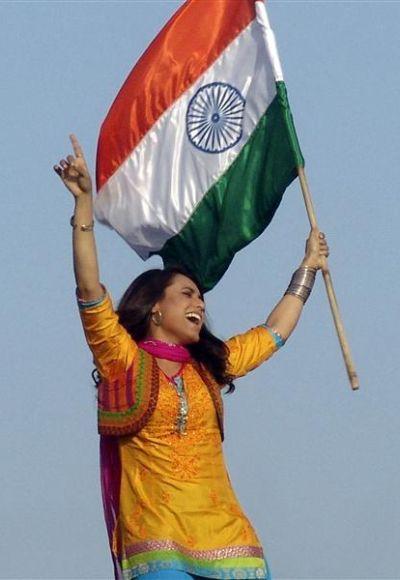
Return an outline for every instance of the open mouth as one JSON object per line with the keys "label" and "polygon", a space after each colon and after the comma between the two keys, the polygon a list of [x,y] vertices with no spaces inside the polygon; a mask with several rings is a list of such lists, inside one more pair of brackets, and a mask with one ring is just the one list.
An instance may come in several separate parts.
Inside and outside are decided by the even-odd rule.
{"label": "open mouth", "polygon": [[201,326],[202,322],[202,318],[201,317],[198,313],[190,312],[186,314],[186,319],[188,320],[193,324],[197,326]]}

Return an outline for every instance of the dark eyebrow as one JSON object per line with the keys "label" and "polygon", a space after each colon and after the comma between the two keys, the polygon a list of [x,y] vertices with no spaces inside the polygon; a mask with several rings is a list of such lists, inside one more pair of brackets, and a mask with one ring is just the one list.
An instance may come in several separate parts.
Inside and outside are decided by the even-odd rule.
{"label": "dark eyebrow", "polygon": [[[190,287],[186,286],[181,289],[187,289],[191,291],[191,293],[194,293],[195,291],[196,290]],[[199,292],[198,295],[199,298],[203,301],[204,301],[203,295]]]}

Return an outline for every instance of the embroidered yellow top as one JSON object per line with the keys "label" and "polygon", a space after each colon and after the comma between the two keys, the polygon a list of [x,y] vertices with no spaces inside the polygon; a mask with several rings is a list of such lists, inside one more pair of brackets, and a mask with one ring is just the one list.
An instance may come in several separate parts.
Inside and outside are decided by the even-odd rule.
{"label": "embroidered yellow top", "polygon": [[[257,534],[242,509],[232,487],[224,459],[217,414],[209,391],[193,365],[186,362],[175,381],[159,372],[159,392],[155,410],[143,428],[136,434],[117,437],[121,472],[119,496],[119,509],[114,544],[123,578],[128,580],[148,572],[163,569],[175,569],[210,578],[270,578],[269,569]],[[108,294],[98,303],[80,303],[81,317],[87,341],[101,376],[111,378],[134,364],[139,348],[118,321],[110,298]],[[263,324],[226,341],[229,351],[229,372],[236,377],[242,376],[259,365],[273,354],[283,343],[273,330]],[[184,389],[188,411],[184,435],[176,430],[181,401],[177,386]]]}

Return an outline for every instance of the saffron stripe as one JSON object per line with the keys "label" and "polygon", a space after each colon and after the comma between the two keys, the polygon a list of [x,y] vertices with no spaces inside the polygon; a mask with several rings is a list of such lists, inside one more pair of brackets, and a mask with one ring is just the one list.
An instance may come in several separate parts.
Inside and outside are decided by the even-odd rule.
{"label": "saffron stripe", "polygon": [[255,17],[254,0],[208,2],[205,10],[203,0],[189,0],[178,10],[150,45],[134,67],[120,90],[101,127],[97,155],[97,164],[96,175],[98,191],[125,160],[157,120],[196,80],[216,59],[230,43]]}

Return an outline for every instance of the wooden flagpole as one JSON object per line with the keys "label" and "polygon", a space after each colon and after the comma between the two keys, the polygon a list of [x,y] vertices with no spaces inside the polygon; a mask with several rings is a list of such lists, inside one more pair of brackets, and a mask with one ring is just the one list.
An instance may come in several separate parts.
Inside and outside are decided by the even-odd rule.
{"label": "wooden flagpole", "polygon": [[[349,346],[340,314],[334,290],[331,275],[328,267],[326,270],[322,270],[322,274],[324,280],[334,322],[345,363],[351,387],[354,391],[359,388],[359,382],[358,378],[351,355]],[[306,208],[311,227],[318,227],[314,208],[304,169],[302,166],[298,166],[297,169]]]}

